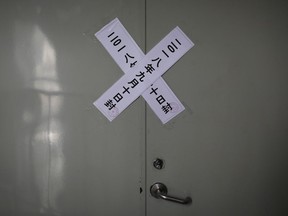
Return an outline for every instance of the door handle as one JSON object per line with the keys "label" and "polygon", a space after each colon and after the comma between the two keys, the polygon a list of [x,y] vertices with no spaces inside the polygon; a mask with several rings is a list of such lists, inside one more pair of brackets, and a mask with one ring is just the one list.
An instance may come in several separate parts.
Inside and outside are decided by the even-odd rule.
{"label": "door handle", "polygon": [[154,183],[150,188],[150,192],[152,196],[158,199],[161,199],[186,205],[186,204],[190,204],[192,201],[193,200],[189,197],[187,197],[183,199],[167,195],[168,194],[168,190],[166,186],[162,183]]}

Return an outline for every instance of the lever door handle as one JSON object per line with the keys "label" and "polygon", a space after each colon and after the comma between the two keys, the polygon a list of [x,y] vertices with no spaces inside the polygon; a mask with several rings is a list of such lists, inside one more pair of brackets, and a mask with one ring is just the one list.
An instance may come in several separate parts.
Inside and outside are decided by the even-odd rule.
{"label": "lever door handle", "polygon": [[183,205],[190,204],[192,201],[193,200],[189,197],[187,197],[183,199],[167,195],[168,194],[168,190],[166,186],[162,183],[156,183],[152,185],[150,189],[150,192],[152,196],[158,199],[161,199],[174,202],[181,204],[185,204]]}

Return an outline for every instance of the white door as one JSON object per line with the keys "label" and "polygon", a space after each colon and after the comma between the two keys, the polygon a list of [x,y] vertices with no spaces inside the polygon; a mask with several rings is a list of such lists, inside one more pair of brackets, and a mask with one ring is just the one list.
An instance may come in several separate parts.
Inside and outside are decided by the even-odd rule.
{"label": "white door", "polygon": [[145,22],[144,18],[145,6],[143,0],[119,1],[110,0],[96,1],[24,1],[8,0],[0,2],[0,101],[0,216],[44,215],[51,216],[57,215],[78,216],[97,215],[101,216],[130,215],[138,215],[143,212],[140,198],[141,156],[140,147],[144,145],[144,102],[139,100],[111,124],[92,104],[106,89],[122,76],[122,72],[103,48],[92,35],[117,15],[126,25],[130,32],[141,47],[144,48],[144,40]]}
{"label": "white door", "polygon": [[[186,111],[174,120],[163,126],[148,107],[147,111],[147,192],[154,183],[163,183],[167,186],[169,195],[179,198],[192,197],[192,205],[183,205],[155,198],[147,193],[147,216],[163,215],[168,216],[201,216],[226,216],[287,215],[288,169],[288,134],[288,63],[287,59],[288,47],[287,43],[288,33],[288,4],[284,1],[188,1],[171,0],[167,1],[147,1],[146,11],[147,15],[147,50],[149,50],[177,24],[196,45],[163,76],[166,81],[186,107]],[[164,168],[160,170],[155,169],[152,164],[156,158],[164,159]]]}
{"label": "white door", "polygon": [[[0,215],[11,216],[33,215],[62,216],[96,215],[103,216],[162,216],[219,215],[223,216],[238,215],[287,215],[287,163],[288,93],[287,56],[287,3],[280,1],[181,1],[177,0],[157,1],[148,0],[46,1],[25,1],[9,0],[0,2],[0,100]],[[122,76],[122,72],[92,34],[116,17],[119,18],[141,48],[148,51],[173,28],[178,25],[196,45],[163,76],[166,81],[186,107],[184,112],[164,126],[140,97],[111,123],[92,105],[93,101]],[[175,197],[180,202],[188,197],[192,198],[192,204],[185,205],[153,197],[150,193],[150,187],[156,183],[166,184],[168,191],[167,196]],[[163,169],[156,169],[152,164],[158,158],[164,161]]]}

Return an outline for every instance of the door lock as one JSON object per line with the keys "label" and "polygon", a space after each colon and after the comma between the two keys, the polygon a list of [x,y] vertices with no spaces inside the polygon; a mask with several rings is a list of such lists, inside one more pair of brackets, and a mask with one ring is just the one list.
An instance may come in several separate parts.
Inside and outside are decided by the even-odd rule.
{"label": "door lock", "polygon": [[164,161],[162,159],[156,158],[158,159],[154,160],[153,165],[156,169],[161,170],[159,169],[163,169],[164,165]]}

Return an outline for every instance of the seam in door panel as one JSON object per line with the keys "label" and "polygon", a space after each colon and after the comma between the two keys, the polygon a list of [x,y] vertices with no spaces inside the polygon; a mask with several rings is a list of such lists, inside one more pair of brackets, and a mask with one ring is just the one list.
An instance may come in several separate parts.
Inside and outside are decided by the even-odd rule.
{"label": "seam in door panel", "polygon": [[[145,169],[144,173],[145,177],[145,206],[145,211],[144,215],[147,216],[147,201],[148,193],[147,186],[148,188],[147,181],[147,144],[147,103],[145,100],[144,106],[144,110],[145,114],[144,115],[144,126],[145,130],[144,134],[145,139],[144,144],[145,142],[144,164]],[[144,21],[144,50],[146,56],[147,50],[147,0],[144,0]]]}

